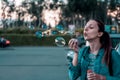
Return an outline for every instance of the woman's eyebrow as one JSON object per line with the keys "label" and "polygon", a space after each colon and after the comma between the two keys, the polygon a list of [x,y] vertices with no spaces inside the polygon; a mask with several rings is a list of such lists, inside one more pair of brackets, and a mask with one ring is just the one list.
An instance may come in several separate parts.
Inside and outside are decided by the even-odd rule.
{"label": "woman's eyebrow", "polygon": [[93,24],[87,24],[86,26],[88,27],[92,25]]}

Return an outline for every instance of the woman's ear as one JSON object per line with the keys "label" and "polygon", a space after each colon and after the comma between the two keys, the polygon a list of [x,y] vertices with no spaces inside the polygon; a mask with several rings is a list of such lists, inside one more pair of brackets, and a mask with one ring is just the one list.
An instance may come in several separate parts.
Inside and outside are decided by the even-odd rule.
{"label": "woman's ear", "polygon": [[103,32],[99,32],[98,35],[98,37],[101,37],[103,34]]}

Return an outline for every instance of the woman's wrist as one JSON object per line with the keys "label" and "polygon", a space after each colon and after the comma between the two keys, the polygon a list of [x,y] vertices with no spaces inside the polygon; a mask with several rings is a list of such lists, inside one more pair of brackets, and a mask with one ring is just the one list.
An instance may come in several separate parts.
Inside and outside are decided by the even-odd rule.
{"label": "woman's wrist", "polygon": [[72,62],[73,66],[77,66],[78,62],[78,53],[74,53],[73,60]]}
{"label": "woman's wrist", "polygon": [[106,80],[106,77],[104,76],[100,76],[100,80]]}
{"label": "woman's wrist", "polygon": [[78,54],[78,51],[74,51],[74,52]]}

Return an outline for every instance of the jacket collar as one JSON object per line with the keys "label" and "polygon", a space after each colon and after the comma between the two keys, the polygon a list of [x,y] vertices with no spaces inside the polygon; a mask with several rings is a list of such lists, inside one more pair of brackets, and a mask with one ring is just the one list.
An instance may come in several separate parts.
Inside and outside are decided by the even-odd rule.
{"label": "jacket collar", "polygon": [[[100,48],[98,52],[97,56],[103,56],[104,54],[104,49],[102,48]],[[84,56],[88,55],[90,50],[90,46],[87,46],[85,51],[83,55]]]}

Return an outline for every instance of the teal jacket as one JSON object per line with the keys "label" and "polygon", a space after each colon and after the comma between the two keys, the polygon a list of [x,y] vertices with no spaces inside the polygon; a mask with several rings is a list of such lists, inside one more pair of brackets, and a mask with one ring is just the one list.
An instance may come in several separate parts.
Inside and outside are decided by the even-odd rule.
{"label": "teal jacket", "polygon": [[[119,63],[120,59],[120,55],[115,51],[117,50],[112,49],[111,54],[112,70],[113,74],[112,72],[113,76],[112,74],[111,76],[108,68],[106,64],[102,62],[103,57],[104,53],[104,49],[100,49],[99,51],[96,59],[95,62],[97,66],[98,67],[95,67],[94,71],[96,72],[94,73],[100,74],[104,76],[106,76],[106,80],[120,80],[120,61]],[[87,59],[87,55],[88,57],[90,47],[83,47],[85,48],[81,48],[79,51],[78,60],[78,64],[77,66],[73,66],[71,62],[69,65],[69,76],[70,80],[76,80],[79,76],[80,78],[80,80],[87,80],[87,73],[89,61]]]}

